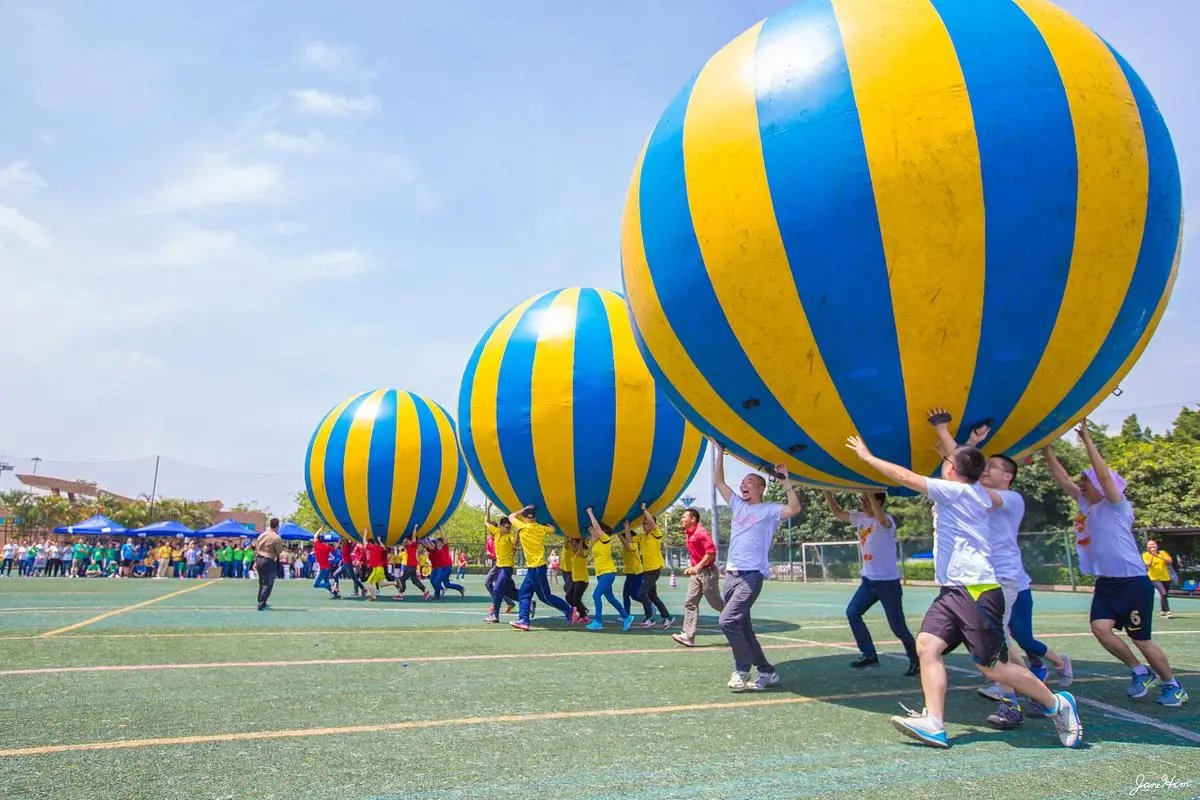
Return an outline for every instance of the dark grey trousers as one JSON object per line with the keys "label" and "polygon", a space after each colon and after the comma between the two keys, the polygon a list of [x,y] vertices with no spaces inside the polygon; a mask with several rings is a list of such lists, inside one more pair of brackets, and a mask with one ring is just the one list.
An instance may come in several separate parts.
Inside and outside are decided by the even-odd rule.
{"label": "dark grey trousers", "polygon": [[735,670],[746,674],[753,665],[761,673],[770,673],[776,670],[767,659],[753,631],[750,611],[762,588],[764,577],[760,572],[744,572],[736,575],[727,573],[723,595],[724,607],[719,617],[719,624],[733,651]]}

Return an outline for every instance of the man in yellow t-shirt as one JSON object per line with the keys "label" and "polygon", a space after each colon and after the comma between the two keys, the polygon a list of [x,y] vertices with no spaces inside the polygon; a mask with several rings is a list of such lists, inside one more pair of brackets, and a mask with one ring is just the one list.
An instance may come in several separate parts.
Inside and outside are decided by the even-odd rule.
{"label": "man in yellow t-shirt", "polygon": [[[670,629],[674,623],[673,618],[657,591],[657,583],[665,564],[662,549],[662,532],[658,528],[654,518],[643,503],[642,508],[643,515],[642,526],[644,534],[641,550],[643,572],[639,599],[643,606],[644,621],[638,627],[643,628],[660,627],[665,630]],[[660,613],[660,620],[656,622],[653,615],[655,608]]]}
{"label": "man in yellow t-shirt", "polygon": [[1141,556],[1147,567],[1147,573],[1160,597],[1160,617],[1170,619],[1174,616],[1169,608],[1168,594],[1171,582],[1171,575],[1170,571],[1173,560],[1170,554],[1160,548],[1156,540],[1151,539],[1147,541],[1146,550]]}
{"label": "man in yellow t-shirt", "polygon": [[507,613],[512,612],[518,599],[516,588],[512,577],[515,563],[516,534],[509,519],[501,518],[498,523],[491,522],[489,506],[489,516],[484,519],[488,535],[492,537],[494,557],[493,565],[485,579],[485,587],[492,598],[492,611],[484,620],[494,624],[499,621],[500,607],[502,601],[508,601]]}
{"label": "man in yellow t-shirt", "polygon": [[620,535],[624,579],[622,594],[624,618],[631,618],[631,602],[640,597],[640,592],[643,568],[640,551],[641,545],[644,535],[641,531],[633,528],[626,522],[625,528]]}
{"label": "man in yellow t-shirt", "polygon": [[165,541],[160,541],[159,546],[155,549],[154,553],[157,564],[156,578],[167,578],[171,561],[171,549],[170,544]]}
{"label": "man in yellow t-shirt", "polygon": [[571,622],[573,609],[563,599],[552,594],[548,585],[545,551],[545,539],[547,535],[555,532],[555,528],[535,522],[535,506],[529,505],[509,516],[510,523],[519,540],[526,563],[526,573],[518,593],[519,606],[518,619],[509,624],[520,630],[529,630],[531,603],[534,596],[562,612],[567,622]]}

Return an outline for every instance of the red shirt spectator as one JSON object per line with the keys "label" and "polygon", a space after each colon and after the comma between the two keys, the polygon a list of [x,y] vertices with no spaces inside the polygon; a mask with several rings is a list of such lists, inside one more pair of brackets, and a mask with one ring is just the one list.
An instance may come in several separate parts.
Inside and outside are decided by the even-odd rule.
{"label": "red shirt spectator", "polygon": [[716,548],[710,533],[702,525],[697,524],[685,531],[686,544],[690,560],[690,566],[695,566],[703,559],[706,554],[716,554]]}
{"label": "red shirt spectator", "polygon": [[489,533],[486,540],[485,547],[485,552],[486,556],[494,560],[496,557],[496,552],[494,539],[493,535]]}
{"label": "red shirt spectator", "polygon": [[385,567],[387,562],[387,548],[380,544],[373,542],[365,546],[366,556],[366,560],[368,568]]}
{"label": "red shirt spectator", "polygon": [[465,551],[460,551],[457,556],[456,563],[460,566],[467,566],[468,562],[468,558]]}
{"label": "red shirt spectator", "polygon": [[314,544],[313,552],[316,563],[319,569],[330,569],[331,565],[331,556],[333,549],[332,545],[319,539]]}

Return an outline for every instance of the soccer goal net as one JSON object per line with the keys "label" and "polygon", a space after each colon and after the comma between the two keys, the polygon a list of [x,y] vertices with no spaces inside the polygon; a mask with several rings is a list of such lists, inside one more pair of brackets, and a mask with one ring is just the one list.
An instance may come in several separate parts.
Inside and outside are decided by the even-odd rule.
{"label": "soccer goal net", "polygon": [[859,542],[852,540],[832,542],[806,542],[801,545],[801,557],[800,570],[803,582],[828,581],[846,581],[858,579],[861,569]]}

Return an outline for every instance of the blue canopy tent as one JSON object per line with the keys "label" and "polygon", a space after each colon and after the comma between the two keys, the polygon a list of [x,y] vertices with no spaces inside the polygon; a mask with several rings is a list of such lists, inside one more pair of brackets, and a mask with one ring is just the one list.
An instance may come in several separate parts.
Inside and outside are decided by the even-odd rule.
{"label": "blue canopy tent", "polygon": [[286,541],[312,541],[315,535],[310,531],[292,522],[285,522],[280,527],[278,532],[281,538]]}
{"label": "blue canopy tent", "polygon": [[123,535],[128,532],[125,527],[102,515],[97,515],[74,525],[54,528],[54,532],[59,534],[78,535]]}
{"label": "blue canopy tent", "polygon": [[227,519],[219,523],[195,532],[195,536],[205,538],[257,538],[258,532],[248,529],[236,521]]}
{"label": "blue canopy tent", "polygon": [[194,535],[194,530],[177,521],[163,521],[151,524],[141,528],[131,530],[130,533],[144,537],[148,536],[165,537],[184,537]]}

